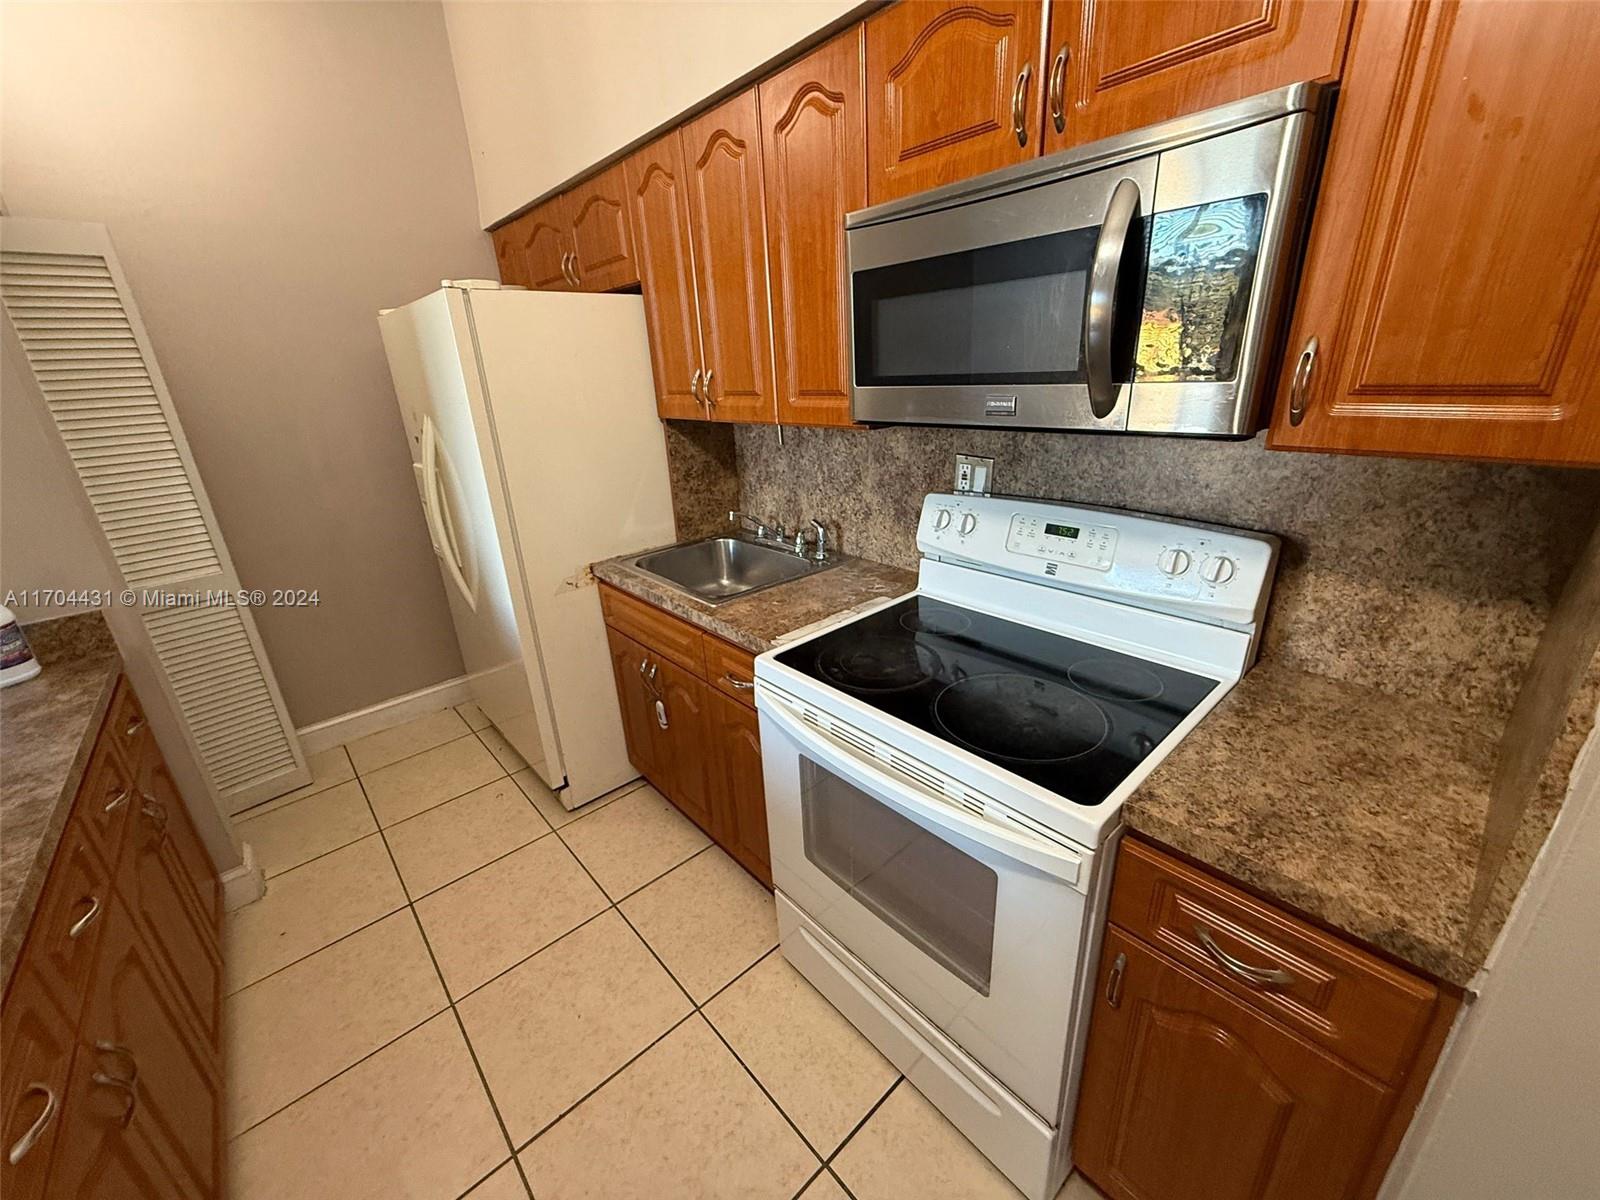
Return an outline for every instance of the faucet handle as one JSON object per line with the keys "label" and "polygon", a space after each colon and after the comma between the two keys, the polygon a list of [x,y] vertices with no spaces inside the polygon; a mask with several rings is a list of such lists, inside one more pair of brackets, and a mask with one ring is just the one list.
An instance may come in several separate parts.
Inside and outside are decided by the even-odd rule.
{"label": "faucet handle", "polygon": [[814,531],[814,548],[812,557],[818,562],[825,561],[828,556],[827,539],[827,531],[825,527],[819,520],[811,519],[810,523]]}

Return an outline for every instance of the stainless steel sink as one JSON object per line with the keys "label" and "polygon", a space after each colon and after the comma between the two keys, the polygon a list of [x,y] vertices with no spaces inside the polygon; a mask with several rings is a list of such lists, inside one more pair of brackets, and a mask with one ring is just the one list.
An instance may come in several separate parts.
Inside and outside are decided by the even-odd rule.
{"label": "stainless steel sink", "polygon": [[835,565],[833,558],[819,563],[778,548],[724,535],[655,551],[634,558],[633,566],[707,603],[715,604],[820,571]]}

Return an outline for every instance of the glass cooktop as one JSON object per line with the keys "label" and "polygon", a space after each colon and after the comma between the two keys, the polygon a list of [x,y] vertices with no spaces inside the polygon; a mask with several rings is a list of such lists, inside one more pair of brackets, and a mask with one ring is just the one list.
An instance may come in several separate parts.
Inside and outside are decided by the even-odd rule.
{"label": "glass cooktop", "polygon": [[1177,725],[1220,684],[1215,680],[918,595],[778,654],[777,661],[1074,802],[1090,806],[1102,802]]}

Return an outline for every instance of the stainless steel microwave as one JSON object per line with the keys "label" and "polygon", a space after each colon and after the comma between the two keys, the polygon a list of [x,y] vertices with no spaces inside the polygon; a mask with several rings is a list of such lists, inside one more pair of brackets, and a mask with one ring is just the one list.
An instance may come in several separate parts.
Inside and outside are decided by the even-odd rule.
{"label": "stainless steel microwave", "polygon": [[845,218],[850,274],[853,415],[857,421],[1246,437],[1256,431],[1280,351],[1332,96],[1327,86],[1304,83],[854,213]]}

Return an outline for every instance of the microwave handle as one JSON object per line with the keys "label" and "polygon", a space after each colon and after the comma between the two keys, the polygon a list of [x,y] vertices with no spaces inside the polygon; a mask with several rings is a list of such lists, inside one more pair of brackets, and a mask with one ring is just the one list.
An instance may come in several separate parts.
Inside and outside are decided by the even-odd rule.
{"label": "microwave handle", "polygon": [[1122,178],[1113,189],[1096,241],[1085,303],[1083,340],[1088,393],[1091,411],[1099,420],[1109,416],[1116,404],[1118,389],[1113,373],[1112,352],[1116,299],[1124,249],[1130,227],[1138,214],[1140,198],[1138,184],[1132,179]]}

